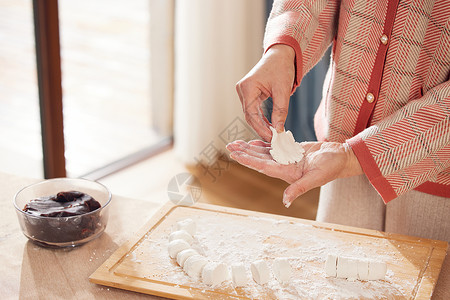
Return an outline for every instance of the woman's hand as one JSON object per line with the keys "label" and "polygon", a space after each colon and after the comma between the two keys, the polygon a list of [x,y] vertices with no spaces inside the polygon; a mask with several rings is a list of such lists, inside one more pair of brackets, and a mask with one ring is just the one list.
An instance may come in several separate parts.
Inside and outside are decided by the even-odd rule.
{"label": "woman's hand", "polygon": [[270,144],[260,140],[247,142],[241,141],[235,141],[227,145],[227,149],[231,152],[230,157],[243,165],[258,171],[272,177],[280,178],[291,185],[284,191],[283,198],[283,203],[287,208],[299,196],[312,189],[323,185],[335,179],[363,174],[361,167],[356,157],[350,147],[346,143],[324,142],[305,142],[301,144],[305,151],[303,160],[295,164],[283,165],[274,161],[269,151],[271,148]]}
{"label": "woman's hand", "polygon": [[269,128],[270,124],[261,109],[261,103],[271,96],[273,100],[273,110],[271,118],[273,126],[279,132],[283,131],[289,105],[289,100],[295,77],[295,51],[289,46],[280,44],[272,46],[250,72],[242,79],[237,83],[236,87],[243,109],[247,123],[266,141],[270,141],[272,134]]}

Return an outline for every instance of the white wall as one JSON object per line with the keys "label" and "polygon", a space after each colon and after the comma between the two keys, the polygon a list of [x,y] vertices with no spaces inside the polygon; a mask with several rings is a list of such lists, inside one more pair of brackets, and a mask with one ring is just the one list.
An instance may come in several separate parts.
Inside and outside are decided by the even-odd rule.
{"label": "white wall", "polygon": [[[227,135],[225,131],[235,126],[238,131],[246,127],[239,99],[235,90],[235,84],[254,66],[261,56],[263,51],[262,44],[265,19],[265,2],[261,0],[175,0],[175,96],[174,127],[175,151],[178,157],[188,164],[195,164],[197,159],[207,163],[211,152],[206,158],[204,151],[218,149],[225,152],[224,148],[226,140],[232,137]],[[248,138],[253,134],[249,132],[245,136]]]}

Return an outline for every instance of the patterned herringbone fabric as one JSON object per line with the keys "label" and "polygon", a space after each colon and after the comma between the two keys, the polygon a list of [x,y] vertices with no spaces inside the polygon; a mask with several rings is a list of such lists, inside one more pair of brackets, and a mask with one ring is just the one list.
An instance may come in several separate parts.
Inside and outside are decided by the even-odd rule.
{"label": "patterned herringbone fabric", "polygon": [[275,44],[287,44],[294,48],[296,55],[296,66],[297,74],[294,89],[300,83],[301,79],[320,59],[327,48],[332,44],[332,58],[324,89],[323,99],[315,118],[316,132],[319,140],[348,142],[357,156],[366,175],[386,202],[412,189],[450,198],[450,1],[426,0],[419,1],[385,0],[326,1],[322,0],[296,1],[275,1],[266,29],[265,50]]}

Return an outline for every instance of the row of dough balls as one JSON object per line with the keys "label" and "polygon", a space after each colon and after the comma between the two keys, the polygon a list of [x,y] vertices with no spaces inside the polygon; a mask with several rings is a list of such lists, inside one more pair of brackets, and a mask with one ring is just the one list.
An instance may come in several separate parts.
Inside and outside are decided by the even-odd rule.
{"label": "row of dough balls", "polygon": [[379,280],[384,279],[387,271],[387,267],[386,263],[374,260],[360,259],[353,258],[341,256],[332,255],[328,255],[325,265],[325,271],[327,276],[341,278],[345,278],[349,280]]}
{"label": "row of dough balls", "polygon": [[[234,286],[238,287],[245,286],[248,282],[247,274],[243,263],[239,263],[231,265],[231,275],[226,264],[208,261],[208,259],[198,253],[195,249],[191,248],[193,242],[196,229],[196,223],[191,219],[186,219],[181,221],[177,222],[177,230],[173,232],[169,236],[169,243],[168,248],[169,256],[177,261],[177,262],[189,276],[195,279],[201,278],[204,283],[209,285],[216,286],[229,279],[230,275]],[[290,264],[287,258],[278,258],[273,261],[272,270],[274,275],[277,280],[281,282],[286,282],[290,279],[292,272]],[[266,284],[270,279],[270,270],[265,260],[257,260],[251,264],[251,271],[254,281],[260,284]]]}

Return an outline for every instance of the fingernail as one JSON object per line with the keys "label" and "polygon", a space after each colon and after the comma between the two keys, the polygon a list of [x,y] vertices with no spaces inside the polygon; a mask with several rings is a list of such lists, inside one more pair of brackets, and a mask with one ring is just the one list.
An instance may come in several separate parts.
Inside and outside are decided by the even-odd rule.
{"label": "fingernail", "polygon": [[289,208],[291,204],[291,203],[288,199],[288,197],[286,193],[286,190],[283,194],[283,203],[286,208]]}

